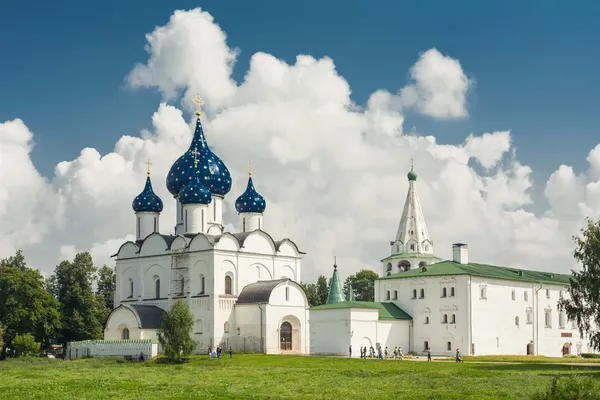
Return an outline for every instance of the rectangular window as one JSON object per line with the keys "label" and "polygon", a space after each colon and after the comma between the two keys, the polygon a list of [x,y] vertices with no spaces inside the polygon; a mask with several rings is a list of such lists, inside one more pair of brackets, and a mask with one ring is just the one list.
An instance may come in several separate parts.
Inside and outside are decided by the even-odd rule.
{"label": "rectangular window", "polygon": [[203,275],[201,278],[201,289],[200,294],[205,294],[205,278]]}
{"label": "rectangular window", "polygon": [[456,288],[452,287],[450,289],[450,296],[453,297],[455,296],[455,289]]}
{"label": "rectangular window", "polygon": [[447,351],[452,351],[452,344],[449,340],[447,343]]}
{"label": "rectangular window", "polygon": [[137,217],[137,225],[136,230],[137,228],[137,233],[138,239],[141,235],[140,228],[140,217]]}
{"label": "rectangular window", "polygon": [[289,287],[286,287],[285,293],[286,299],[286,301],[289,301]]}
{"label": "rectangular window", "polygon": [[524,301],[528,301],[528,291],[525,291],[524,294]]}
{"label": "rectangular window", "polygon": [[444,298],[447,297],[447,288],[443,287],[445,288],[442,288],[442,296],[440,297]]}
{"label": "rectangular window", "polygon": [[532,324],[533,322],[533,315],[532,310],[527,310],[526,319],[527,324]]}
{"label": "rectangular window", "polygon": [[487,291],[486,287],[481,287],[480,290],[480,299],[487,299]]}
{"label": "rectangular window", "polygon": [[514,290],[512,290],[512,299],[513,301],[516,300],[516,291]]}
{"label": "rectangular window", "polygon": [[551,317],[551,310],[546,310],[545,313],[545,326],[546,328],[550,328],[552,327],[551,322],[552,324]]}
{"label": "rectangular window", "polygon": [[442,323],[445,324],[449,323],[448,322],[448,315],[446,314],[444,314],[442,319]]}
{"label": "rectangular window", "polygon": [[417,297],[417,289],[413,289],[413,294],[412,299],[416,299]]}
{"label": "rectangular window", "polygon": [[392,299],[397,300],[398,300],[398,292],[396,289],[394,292],[394,298]]}
{"label": "rectangular window", "polygon": [[422,300],[425,296],[425,291],[424,289],[420,289],[420,297]]}
{"label": "rectangular window", "polygon": [[388,300],[390,300],[390,291],[386,291],[386,295],[385,299]]}
{"label": "rectangular window", "polygon": [[549,298],[550,298],[550,290],[548,289],[546,289],[546,297]]}
{"label": "rectangular window", "polygon": [[154,228],[153,232],[157,232],[157,219],[158,218],[154,217]]}
{"label": "rectangular window", "polygon": [[456,316],[457,315],[453,314],[452,313],[451,324],[456,324]]}

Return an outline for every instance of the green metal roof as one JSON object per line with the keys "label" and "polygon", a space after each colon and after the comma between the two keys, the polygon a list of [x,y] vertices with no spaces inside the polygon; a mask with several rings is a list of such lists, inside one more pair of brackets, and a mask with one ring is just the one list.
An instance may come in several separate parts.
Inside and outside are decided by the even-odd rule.
{"label": "green metal roof", "polygon": [[327,304],[331,304],[345,301],[341,283],[340,283],[336,265],[334,265],[334,270],[333,275],[331,281],[329,292],[327,300]]}
{"label": "green metal roof", "polygon": [[435,276],[462,275],[467,275],[484,277],[488,278],[510,280],[537,283],[546,283],[566,285],[570,284],[570,275],[513,268],[474,263],[462,264],[451,261],[443,261],[438,263],[432,264],[427,266],[425,271],[420,268],[412,269],[408,271],[394,274],[389,276],[378,278],[378,280],[411,278]]}
{"label": "green metal roof", "polygon": [[310,310],[348,309],[353,308],[372,309],[378,309],[379,320],[412,320],[412,317],[393,303],[352,301],[341,302],[311,307]]}

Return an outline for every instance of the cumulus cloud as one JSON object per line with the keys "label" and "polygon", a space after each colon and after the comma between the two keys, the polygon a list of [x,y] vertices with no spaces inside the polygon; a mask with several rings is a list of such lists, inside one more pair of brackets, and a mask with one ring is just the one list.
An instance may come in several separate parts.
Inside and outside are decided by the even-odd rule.
{"label": "cumulus cloud", "polygon": [[[411,80],[396,94],[375,90],[364,109],[352,103],[350,85],[337,71],[333,60],[301,55],[291,64],[264,53],[253,54],[244,80],[238,84],[230,77],[238,52],[227,45],[225,34],[208,13],[199,9],[175,12],[167,24],[146,35],[149,60],[134,67],[126,79],[132,87],[158,88],[165,100],[152,117],[152,129],[120,138],[110,153],[104,155],[91,148],[83,149],[78,158],[57,164],[52,182],[43,181],[29,159],[33,136],[20,120],[0,124],[0,189],[1,238],[0,257],[22,246],[39,266],[50,271],[61,258],[71,258],[76,251],[90,250],[98,263],[110,262],[109,257],[135,230],[131,201],[143,189],[146,159],[151,158],[154,188],[166,205],[161,216],[161,232],[173,232],[175,206],[163,181],[173,161],[188,147],[192,133],[191,98],[200,91],[208,109],[204,122],[208,143],[230,168],[235,183],[225,202],[225,222],[229,230],[240,226],[233,204],[246,185],[246,161],[255,161],[254,184],[267,200],[265,227],[275,238],[290,237],[306,252],[303,280],[314,280],[318,274],[330,274],[334,254],[345,276],[363,267],[378,269],[396,231],[408,185],[406,174],[415,156],[419,194],[438,256],[451,257],[451,242],[469,242],[473,261],[565,272],[572,266],[570,236],[580,227],[583,216],[594,212],[600,201],[600,149],[594,149],[589,155],[590,170],[577,176],[570,167],[563,166],[550,177],[545,190],[550,207],[538,216],[522,208],[532,203],[532,170],[518,160],[508,130],[467,136],[462,144],[440,145],[433,136],[403,135],[404,111],[410,108],[437,119],[467,117],[466,97],[472,84],[458,61],[433,49],[424,52],[410,70]],[[20,168],[19,180],[3,163]],[[484,170],[472,169],[469,160],[477,160]],[[180,100],[184,111],[166,103]]]}

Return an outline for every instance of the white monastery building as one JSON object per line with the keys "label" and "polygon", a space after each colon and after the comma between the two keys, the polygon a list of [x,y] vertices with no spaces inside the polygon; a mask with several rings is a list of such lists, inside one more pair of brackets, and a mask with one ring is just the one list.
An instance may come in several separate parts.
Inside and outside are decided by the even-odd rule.
{"label": "white monastery building", "polygon": [[359,357],[360,347],[402,348],[404,353],[451,355],[457,350],[470,355],[507,354],[537,354],[551,356],[589,352],[586,340],[580,336],[575,326],[557,306],[558,299],[567,295],[569,276],[521,269],[500,267],[470,262],[467,244],[453,244],[453,260],[441,261],[434,253],[434,243],[429,236],[416,188],[417,175],[413,168],[408,174],[409,188],[397,233],[390,245],[390,255],[381,260],[380,276],[375,282],[375,302],[355,301],[352,288],[344,295],[335,265],[327,304],[309,308],[307,297],[300,284],[302,253],[291,239],[274,239],[264,230],[263,219],[267,203],[256,190],[250,173],[246,190],[234,202],[239,215],[237,232],[225,232],[223,224],[223,202],[232,185],[230,173],[223,161],[211,151],[206,141],[198,109],[194,136],[188,150],[174,162],[165,180],[176,205],[176,225],[170,233],[161,232],[160,217],[164,202],[153,192],[149,171],[143,191],[133,200],[136,240],[124,243],[116,254],[116,282],[115,306],[105,327],[105,341],[72,343],[68,355],[72,358],[87,355],[121,355],[144,348],[153,356],[158,350],[155,345],[163,314],[179,299],[189,306],[195,319],[193,335],[198,344],[197,351],[204,353],[215,345],[236,351],[338,355]]}
{"label": "white monastery building", "polygon": [[[453,245],[453,260],[442,261],[434,255],[434,242],[430,239],[416,189],[417,174],[412,167],[408,174],[409,188],[397,234],[391,244],[391,255],[381,260],[380,278],[375,281],[375,302],[354,302],[351,297],[331,299],[331,291],[328,304],[310,308],[311,338],[311,353],[348,355],[352,346],[352,357],[360,357],[359,347],[387,347],[390,353],[396,347],[401,347],[405,353],[426,355],[428,348],[433,355],[454,355],[458,348],[463,355],[534,354],[552,356],[590,352],[586,339],[580,336],[576,326],[557,305],[560,298],[568,295],[569,275],[502,267],[470,262],[467,244],[457,243]],[[335,270],[331,287],[340,284]]]}

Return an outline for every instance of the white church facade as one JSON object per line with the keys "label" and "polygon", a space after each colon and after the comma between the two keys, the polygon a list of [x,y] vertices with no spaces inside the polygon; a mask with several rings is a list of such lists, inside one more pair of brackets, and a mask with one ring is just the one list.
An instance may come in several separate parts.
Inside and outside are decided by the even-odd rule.
{"label": "white church facade", "polygon": [[238,232],[225,232],[222,220],[222,203],[231,188],[231,177],[226,166],[207,146],[198,109],[195,133],[190,147],[171,167],[166,182],[177,206],[177,223],[172,234],[161,233],[159,217],[164,204],[153,191],[149,171],[144,190],[133,202],[136,225],[136,240],[122,244],[116,255],[116,278],[115,307],[109,317],[104,334],[105,340],[156,340],[163,314],[176,301],[181,300],[190,307],[195,319],[193,335],[198,344],[197,351],[204,352],[217,346],[236,351],[253,351],[269,353],[291,352],[306,353],[308,348],[308,304],[306,295],[300,284],[302,254],[294,242],[288,239],[274,240],[263,228],[263,216],[266,206],[265,200],[256,190],[250,173],[246,191],[237,198],[236,207],[240,217]]}

